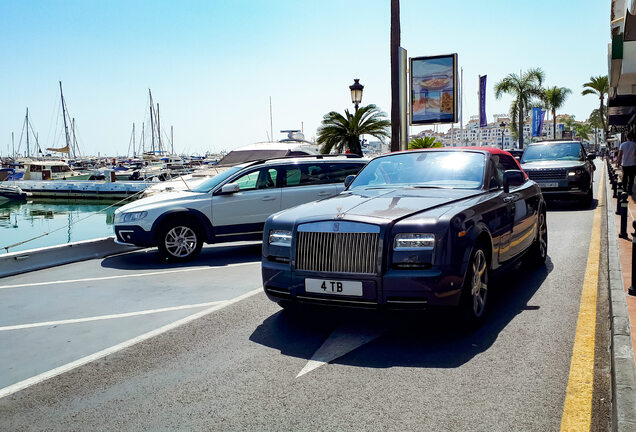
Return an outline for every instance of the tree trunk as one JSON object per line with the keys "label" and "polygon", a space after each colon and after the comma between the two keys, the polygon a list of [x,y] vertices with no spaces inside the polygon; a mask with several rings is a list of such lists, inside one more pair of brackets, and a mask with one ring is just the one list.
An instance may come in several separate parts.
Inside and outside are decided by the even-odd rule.
{"label": "tree trunk", "polygon": [[400,151],[400,117],[399,94],[399,57],[400,35],[400,7],[399,0],[391,0],[391,14],[390,37],[391,78],[391,151]]}
{"label": "tree trunk", "polygon": [[603,104],[604,100],[603,95],[601,92],[600,100],[600,104],[599,113],[601,118],[602,126],[603,124],[604,136],[605,140],[607,140],[608,128],[603,111]]}
{"label": "tree trunk", "polygon": [[524,143],[524,127],[523,106],[519,106],[519,120],[518,129],[519,145],[519,149],[523,149]]}
{"label": "tree trunk", "polygon": [[552,110],[553,120],[553,140],[556,140],[556,110],[554,109]]}
{"label": "tree trunk", "polygon": [[360,138],[356,136],[349,138],[347,145],[351,153],[351,154],[355,154],[361,156],[362,156],[362,151],[360,142]]}

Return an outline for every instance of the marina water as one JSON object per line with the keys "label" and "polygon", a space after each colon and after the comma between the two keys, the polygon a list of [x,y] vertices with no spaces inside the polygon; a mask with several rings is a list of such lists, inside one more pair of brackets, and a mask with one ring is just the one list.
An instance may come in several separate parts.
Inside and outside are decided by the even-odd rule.
{"label": "marina water", "polygon": [[[29,200],[25,202],[11,202],[0,204],[0,254],[25,250],[109,236],[113,236],[113,221],[116,208],[111,201],[73,201],[51,200]],[[46,233],[51,233],[28,242],[11,247],[7,251],[6,247],[40,236]]]}

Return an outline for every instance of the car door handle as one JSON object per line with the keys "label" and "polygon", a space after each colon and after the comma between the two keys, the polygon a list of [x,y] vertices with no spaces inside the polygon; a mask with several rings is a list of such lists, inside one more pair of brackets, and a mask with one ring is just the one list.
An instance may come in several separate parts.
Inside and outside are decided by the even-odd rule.
{"label": "car door handle", "polygon": [[329,191],[322,191],[318,193],[318,196],[325,196],[333,194]]}
{"label": "car door handle", "polygon": [[503,198],[504,202],[509,203],[514,201],[515,199],[515,197],[513,196],[507,196]]}
{"label": "car door handle", "polygon": [[275,197],[271,196],[266,196],[262,198],[262,201],[271,201],[276,199]]}

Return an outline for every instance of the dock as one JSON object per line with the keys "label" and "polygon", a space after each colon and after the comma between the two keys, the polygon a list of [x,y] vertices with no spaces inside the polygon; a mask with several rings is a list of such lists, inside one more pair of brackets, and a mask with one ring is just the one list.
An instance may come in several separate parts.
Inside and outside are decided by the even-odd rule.
{"label": "dock", "polygon": [[132,181],[113,182],[99,181],[47,180],[22,180],[15,183],[25,192],[29,193],[31,197],[36,198],[84,199],[97,199],[112,200],[125,198],[143,191],[154,184],[156,182]]}

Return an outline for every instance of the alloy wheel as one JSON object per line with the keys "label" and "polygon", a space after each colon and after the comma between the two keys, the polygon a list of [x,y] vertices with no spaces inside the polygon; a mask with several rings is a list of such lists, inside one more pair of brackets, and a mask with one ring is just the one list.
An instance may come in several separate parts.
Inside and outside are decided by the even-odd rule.
{"label": "alloy wheel", "polygon": [[472,274],[471,293],[473,300],[473,310],[474,316],[478,318],[482,316],[484,312],[486,303],[488,278],[487,265],[486,258],[483,251],[480,248],[475,254],[472,263]]}
{"label": "alloy wheel", "polygon": [[169,230],[166,234],[164,242],[166,251],[171,255],[178,258],[185,258],[194,252],[197,246],[197,237],[195,232],[188,226],[176,226]]}
{"label": "alloy wheel", "polygon": [[542,259],[547,256],[547,249],[548,237],[545,217],[545,213],[541,213],[539,217],[539,252]]}

